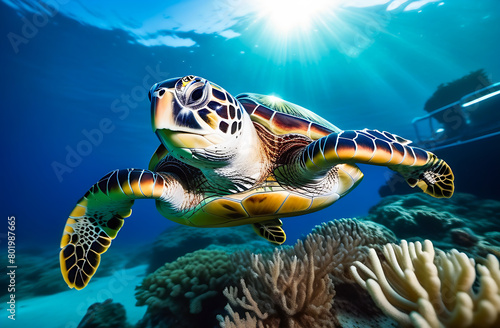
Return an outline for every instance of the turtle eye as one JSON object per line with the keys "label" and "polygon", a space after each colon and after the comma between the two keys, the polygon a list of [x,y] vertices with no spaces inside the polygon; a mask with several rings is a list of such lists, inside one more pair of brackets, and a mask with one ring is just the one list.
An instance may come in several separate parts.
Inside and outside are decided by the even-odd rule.
{"label": "turtle eye", "polygon": [[204,84],[197,83],[197,85],[193,85],[192,87],[188,89],[185,96],[186,101],[186,105],[191,106],[197,106],[203,103],[203,102],[206,98],[207,94],[207,86],[208,85]]}
{"label": "turtle eye", "polygon": [[195,102],[201,99],[203,95],[203,87],[200,87],[196,89],[191,93],[190,100],[190,102],[194,103]]}
{"label": "turtle eye", "polygon": [[182,106],[187,106],[193,110],[197,110],[204,106],[204,105],[208,100],[210,94],[211,96],[211,88],[210,83],[206,80],[202,78],[198,77],[189,76],[182,79],[179,79],[175,87],[175,91],[177,98]]}

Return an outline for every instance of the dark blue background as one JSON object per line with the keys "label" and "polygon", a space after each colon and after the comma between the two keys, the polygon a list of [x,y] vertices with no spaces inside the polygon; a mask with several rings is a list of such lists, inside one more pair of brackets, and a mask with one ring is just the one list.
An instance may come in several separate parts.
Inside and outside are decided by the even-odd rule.
{"label": "dark blue background", "polygon": [[[415,135],[410,124],[413,117],[423,115],[423,104],[440,83],[447,82],[480,68],[485,68],[495,82],[500,80],[499,41],[500,3],[494,0],[475,2],[463,0],[446,2],[443,6],[428,5],[420,12],[395,12],[384,27],[372,33],[372,43],[355,58],[339,51],[327,34],[320,36],[321,44],[294,42],[285,57],[273,50],[273,42],[258,24],[239,23],[241,36],[228,40],[211,34],[181,33],[197,41],[195,47],[148,47],[138,44],[125,31],[100,29],[58,14],[18,47],[17,54],[8,38],[10,32],[22,35],[22,30],[33,14],[16,11],[2,3],[0,7],[0,21],[2,77],[0,90],[2,111],[2,189],[1,206],[4,223],[0,219],[0,231],[7,227],[6,216],[16,215],[19,247],[51,248],[56,252],[67,216],[76,202],[95,181],[112,169],[130,167],[145,168],[159,143],[151,129],[149,103],[144,92],[143,81],[153,71],[165,78],[193,74],[208,78],[235,95],[241,92],[272,93],[311,109],[343,129],[371,128],[389,131],[411,139]],[[386,180],[389,169],[363,166],[365,179],[355,191],[326,210],[308,216],[285,219],[284,224],[291,242],[320,222],[337,218],[364,215],[379,199],[377,189]],[[116,241],[116,246],[149,241],[171,223],[156,212],[153,201],[138,201]],[[101,122],[110,123],[109,131],[91,145],[83,131],[98,129]],[[59,180],[53,169],[54,162],[75,166]],[[67,155],[78,149],[87,153],[80,160],[67,163]],[[314,57],[300,56],[301,49],[315,52]],[[156,82],[154,77],[145,82]]]}

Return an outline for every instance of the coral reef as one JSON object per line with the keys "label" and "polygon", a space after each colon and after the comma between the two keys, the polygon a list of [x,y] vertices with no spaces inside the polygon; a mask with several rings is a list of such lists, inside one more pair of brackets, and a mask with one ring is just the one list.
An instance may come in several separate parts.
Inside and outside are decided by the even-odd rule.
{"label": "coral reef", "polygon": [[89,307],[86,314],[81,321],[77,327],[78,328],[131,328],[131,325],[127,324],[126,319],[126,315],[124,307],[119,303],[113,303],[111,299],[109,299],[101,303],[95,303]]}
{"label": "coral reef", "polygon": [[[137,305],[147,305],[148,309],[143,319],[138,323],[137,327],[193,327],[203,322],[205,327],[215,327],[218,323],[216,313],[222,313],[227,302],[223,295],[237,303],[227,307],[228,316],[219,318],[228,327],[264,326],[277,327],[279,323],[299,327],[312,327],[308,324],[336,322],[335,316],[344,310],[340,306],[336,312],[332,310],[332,302],[334,294],[333,281],[354,283],[349,274],[349,266],[355,261],[364,261],[369,248],[395,240],[390,231],[375,223],[346,219],[326,223],[318,227],[302,241],[298,241],[295,246],[281,247],[273,252],[268,249],[255,255],[243,244],[238,246],[239,251],[230,248],[226,251],[221,245],[215,245],[182,256],[172,262],[166,264],[145,278],[143,282],[136,290]],[[262,312],[253,312],[247,309],[248,314],[240,314],[245,307],[236,309],[247,302],[254,302],[255,309]],[[381,313],[369,298],[365,298],[375,313]],[[238,291],[251,294],[244,299],[239,297]],[[239,282],[243,288],[234,288]],[[351,316],[348,312],[343,318]],[[261,320],[265,314],[267,319]],[[368,304],[362,301],[358,304]]]}
{"label": "coral reef", "polygon": [[384,245],[383,253],[385,262],[381,262],[374,248],[370,250],[370,267],[360,262],[356,262],[351,268],[353,275],[358,283],[367,290],[378,306],[389,316],[395,319],[403,327],[500,327],[500,271],[498,259],[492,255],[488,255],[484,265],[478,264],[476,268],[480,275],[476,287],[472,288],[476,280],[475,261],[464,254],[454,250],[448,253],[437,251],[437,255],[431,242],[427,239],[422,247],[421,242],[410,243],[403,240],[400,246],[393,244]]}
{"label": "coral reef", "polygon": [[270,248],[273,247],[260,237],[256,235],[250,226],[243,226],[227,228],[218,228],[214,229],[206,228],[200,228],[178,225],[167,229],[157,237],[152,247],[152,251],[147,252],[150,254],[148,273],[152,272],[161,266],[165,263],[174,261],[179,257],[191,252],[204,248],[211,249],[222,248],[226,251],[235,251],[243,248],[255,250]]}
{"label": "coral reef", "polygon": [[451,199],[444,199],[430,198],[423,194],[414,194],[389,196],[384,198],[376,205],[370,209],[368,216],[361,219],[377,222],[387,227],[395,233],[397,237],[412,240],[430,239],[435,245],[444,250],[455,248],[473,257],[485,257],[489,252],[500,256],[500,201],[482,199],[472,195],[463,193],[456,193]]}
{"label": "coral reef", "polygon": [[148,320],[143,320],[140,326],[144,327],[150,325],[150,321],[162,321],[169,317],[172,324],[176,323],[175,327],[193,327],[198,322],[205,322],[209,326],[210,320],[216,324],[214,310],[218,310],[224,306],[224,300],[220,297],[225,286],[234,281],[233,273],[235,269],[227,253],[219,250],[200,250],[187,254],[170,263],[166,264],[145,278],[141,285],[137,287],[136,297],[138,306],[148,305]]}
{"label": "coral reef", "polygon": [[349,272],[350,264],[354,261],[363,261],[369,247],[378,247],[388,242],[393,242],[397,240],[393,233],[383,226],[374,222],[366,221],[362,222],[354,219],[339,219],[341,220],[330,221],[315,227],[311,233],[307,235],[304,242],[298,241],[294,247],[287,252],[289,257],[293,256],[304,257],[310,249],[317,261],[323,265],[332,263],[331,270],[327,268],[329,274],[341,281],[350,281],[350,276]]}
{"label": "coral reef", "polygon": [[[261,322],[261,326],[278,327],[311,327],[315,326],[324,327],[335,327],[333,315],[330,311],[335,293],[331,279],[328,275],[328,269],[332,267],[333,263],[317,263],[312,250],[306,253],[305,257],[300,260],[295,256],[291,258],[284,252],[276,250],[271,261],[262,261],[262,255],[253,255],[252,268],[255,278],[247,286],[244,279],[241,279],[241,286],[244,297],[238,298],[238,287],[225,288],[224,293],[232,306],[238,306],[253,313]],[[220,321],[224,323],[221,327],[231,327],[230,320],[227,316],[222,320],[219,316]],[[245,314],[249,321],[254,321],[254,317],[249,314]],[[228,312],[233,313],[232,309],[228,306]]]}
{"label": "coral reef", "polygon": [[[244,277],[240,280],[242,296],[239,296],[239,289],[235,287],[225,288],[224,293],[230,304],[225,308],[230,315],[218,317],[222,327],[336,327],[339,323],[336,318],[337,313],[331,311],[335,293],[332,281],[350,282],[350,278],[347,274],[350,265],[356,261],[364,261],[369,247],[376,247],[386,241],[395,239],[389,231],[373,223],[364,223],[348,219],[327,222],[318,227],[302,241],[298,241],[294,247],[285,247],[270,253],[255,255],[246,253],[232,254],[233,262],[239,267],[238,276]],[[235,308],[246,310],[243,319]]]}
{"label": "coral reef", "polygon": [[[136,328],[205,327],[239,328],[320,327],[395,327],[399,325],[422,327],[454,327],[457,321],[469,326],[488,327],[499,325],[500,301],[500,272],[498,260],[490,254],[485,260],[477,259],[478,280],[475,271],[475,261],[455,250],[448,253],[435,250],[429,240],[423,244],[402,242],[401,246],[386,243],[398,241],[393,233],[382,225],[368,220],[342,219],[322,224],[293,246],[283,246],[258,252],[244,250],[244,245],[239,246],[240,251],[217,245],[186,254],[163,266],[145,278],[136,291],[137,305],[148,307],[143,319],[137,324]],[[419,226],[438,219],[440,230],[428,233],[441,237],[449,232],[449,239],[465,247],[481,243],[482,239],[465,226],[463,215],[468,215],[469,209],[464,206],[446,204],[440,207],[445,214],[434,211],[435,218],[424,217],[425,206],[438,206],[414,196],[393,199],[395,205],[384,199],[377,214],[389,223],[394,221],[393,215],[404,216],[402,219]],[[476,215],[485,216],[496,210],[496,202],[484,202]],[[468,195],[460,195],[461,202],[474,200]]]}

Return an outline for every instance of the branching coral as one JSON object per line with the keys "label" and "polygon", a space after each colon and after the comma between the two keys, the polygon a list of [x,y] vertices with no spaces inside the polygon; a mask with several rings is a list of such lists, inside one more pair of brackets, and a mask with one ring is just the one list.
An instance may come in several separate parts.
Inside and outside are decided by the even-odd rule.
{"label": "branching coral", "polygon": [[[291,327],[312,327],[314,322],[322,327],[333,327],[333,318],[330,311],[335,293],[331,279],[314,261],[314,256],[308,254],[299,261],[296,256],[292,258],[287,257],[285,253],[277,250],[273,254],[273,259],[269,261],[262,261],[262,255],[253,255],[252,268],[254,276],[259,280],[253,280],[251,285],[247,286],[244,279],[240,280],[244,297],[238,298],[238,289],[233,287],[224,289],[224,293],[232,306],[239,306],[246,310],[251,311],[261,320],[260,325],[265,325]],[[242,321],[255,320],[252,316],[246,314],[247,319]],[[223,321],[221,317],[219,321]]]}
{"label": "branching coral", "polygon": [[289,255],[301,258],[306,254],[305,250],[309,250],[315,257],[316,263],[320,263],[330,275],[343,281],[352,281],[349,272],[349,268],[354,261],[358,261],[363,262],[367,254],[369,247],[378,247],[388,242],[393,242],[397,240],[390,230],[376,223],[368,221],[363,222],[352,219],[342,219],[324,223],[314,229],[312,233],[308,234],[303,244],[299,241]]}
{"label": "branching coral", "polygon": [[377,305],[389,316],[393,318],[403,326],[428,327],[500,327],[500,275],[499,262],[493,255],[489,255],[484,265],[478,264],[476,267],[479,274],[477,292],[473,287],[476,280],[475,262],[464,254],[454,250],[448,253],[437,251],[437,255],[431,242],[426,240],[423,246],[420,242],[408,243],[403,240],[400,246],[393,244],[384,245],[383,252],[386,261],[381,262],[374,249],[370,249],[371,268],[359,262],[355,263],[351,268],[355,280],[368,291]]}
{"label": "branching coral", "polygon": [[232,307],[228,304],[225,308],[229,315],[223,318],[223,317],[219,315],[218,318],[220,322],[220,327],[227,328],[273,328],[269,325],[265,325],[262,321],[257,318],[253,316],[248,312],[245,312],[245,318],[240,318],[240,315],[236,312],[233,311]]}
{"label": "branching coral", "polygon": [[[267,326],[272,327],[334,327],[336,321],[331,311],[333,299],[335,294],[332,279],[350,280],[345,273],[354,261],[364,261],[369,246],[375,247],[394,238],[388,231],[375,224],[364,223],[353,220],[345,219],[326,223],[316,228],[303,242],[299,241],[295,246],[257,255],[246,253],[236,253],[231,256],[235,265],[239,268],[238,275],[244,277],[241,281],[241,290],[243,296],[238,295],[239,290],[235,287],[226,288],[224,292],[230,303],[226,308],[230,315],[225,317],[218,317],[222,327],[235,327],[242,328]],[[247,311],[242,319],[232,307]]]}

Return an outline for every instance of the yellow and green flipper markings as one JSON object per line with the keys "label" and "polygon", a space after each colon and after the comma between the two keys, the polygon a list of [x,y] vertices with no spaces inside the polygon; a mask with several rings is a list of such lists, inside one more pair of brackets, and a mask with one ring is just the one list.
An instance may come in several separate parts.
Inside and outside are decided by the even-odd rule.
{"label": "yellow and green flipper markings", "polygon": [[108,248],[122,226],[125,218],[131,215],[131,208],[135,199],[158,199],[165,195],[166,180],[160,175],[147,170],[130,169],[112,171],[90,188],[88,192],[80,199],[67,220],[61,241],[60,262],[61,271],[64,279],[70,288],[75,288],[79,290],[85,287],[98,268],[101,256]]}
{"label": "yellow and green flipper markings", "polygon": [[275,244],[283,244],[286,240],[286,235],[284,231],[281,227],[283,222],[279,219],[275,219],[269,221],[254,223],[252,226],[255,232],[260,236]]}
{"label": "yellow and green flipper markings", "polygon": [[406,180],[411,187],[417,186],[425,192],[425,193],[437,198],[448,198],[452,196],[454,191],[454,176],[452,170],[446,162],[438,158],[432,153],[428,152],[430,159],[429,164],[422,169],[411,172],[406,175],[402,173],[406,178]]}
{"label": "yellow and green flipper markings", "polygon": [[400,173],[407,181],[410,186],[418,186],[426,193],[436,198],[444,197],[448,198],[452,196],[454,191],[454,177],[450,167],[443,160],[439,159],[432,153],[416,147],[409,146],[410,141],[384,131],[370,130],[362,130],[344,131],[328,135],[309,144],[301,153],[300,164],[309,174],[319,174],[340,163],[359,163],[386,166]]}

